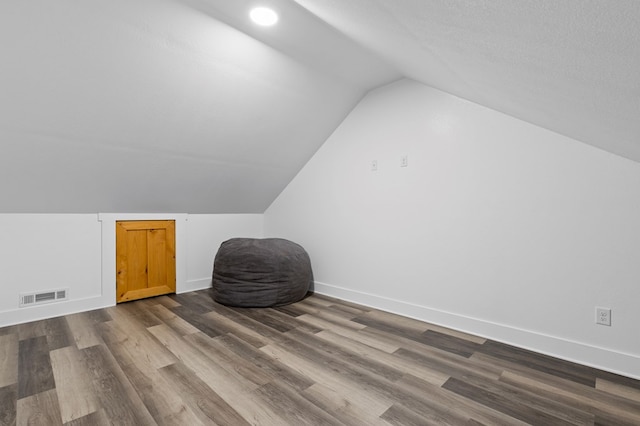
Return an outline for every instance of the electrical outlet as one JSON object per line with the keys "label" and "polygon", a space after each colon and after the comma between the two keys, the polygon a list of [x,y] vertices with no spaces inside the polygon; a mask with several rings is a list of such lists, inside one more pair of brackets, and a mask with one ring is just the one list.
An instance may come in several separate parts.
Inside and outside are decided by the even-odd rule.
{"label": "electrical outlet", "polygon": [[371,160],[370,167],[371,171],[377,171],[378,169],[378,164],[377,160]]}
{"label": "electrical outlet", "polygon": [[402,155],[400,161],[400,167],[408,167],[408,156],[406,155]]}
{"label": "electrical outlet", "polygon": [[596,307],[596,323],[601,325],[610,326],[611,326],[611,309],[608,308]]}

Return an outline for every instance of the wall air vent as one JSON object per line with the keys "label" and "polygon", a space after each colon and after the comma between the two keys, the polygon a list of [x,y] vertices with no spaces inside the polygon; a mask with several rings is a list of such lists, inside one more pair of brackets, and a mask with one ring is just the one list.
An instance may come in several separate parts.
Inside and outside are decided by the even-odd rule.
{"label": "wall air vent", "polygon": [[55,289],[57,290],[46,291],[34,293],[26,293],[20,294],[19,306],[22,307],[30,306],[61,301],[66,300],[68,293],[68,289]]}

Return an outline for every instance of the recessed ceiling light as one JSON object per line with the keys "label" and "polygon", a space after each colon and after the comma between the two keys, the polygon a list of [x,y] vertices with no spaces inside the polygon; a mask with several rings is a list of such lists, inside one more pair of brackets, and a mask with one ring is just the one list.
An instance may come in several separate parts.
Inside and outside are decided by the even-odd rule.
{"label": "recessed ceiling light", "polygon": [[271,26],[278,22],[278,17],[277,13],[273,10],[269,8],[263,7],[256,7],[250,11],[250,16],[253,21],[257,24],[263,26]]}

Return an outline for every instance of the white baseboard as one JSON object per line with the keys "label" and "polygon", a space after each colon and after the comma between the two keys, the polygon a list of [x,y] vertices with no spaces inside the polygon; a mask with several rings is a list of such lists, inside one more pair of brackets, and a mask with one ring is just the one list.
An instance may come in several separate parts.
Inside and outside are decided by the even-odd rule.
{"label": "white baseboard", "polygon": [[590,345],[536,332],[465,316],[376,295],[348,289],[315,281],[314,286],[314,292],[333,297],[442,326],[547,355],[629,377],[640,380],[640,357]]}
{"label": "white baseboard", "polygon": [[204,278],[192,280],[188,280],[177,292],[179,294],[199,290],[206,289],[211,287],[212,277],[208,277]]}
{"label": "white baseboard", "polygon": [[[74,299],[70,300],[18,308],[0,312],[0,327],[2,327],[61,316],[113,306],[115,305],[114,295],[109,294],[81,299]],[[187,281],[177,286],[177,293],[184,293],[204,289],[211,287],[211,277]]]}
{"label": "white baseboard", "polygon": [[64,301],[26,307],[0,312],[0,327],[47,319],[65,315],[113,306],[114,304],[110,298],[102,296],[96,296],[88,298]]}

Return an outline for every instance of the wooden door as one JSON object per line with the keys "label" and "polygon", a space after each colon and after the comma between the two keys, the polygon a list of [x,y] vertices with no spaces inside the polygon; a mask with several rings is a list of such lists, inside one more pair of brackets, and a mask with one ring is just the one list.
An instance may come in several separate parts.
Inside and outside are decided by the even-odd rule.
{"label": "wooden door", "polygon": [[116,221],[116,260],[117,274],[116,285],[117,289],[116,298],[117,303],[171,293],[175,293],[176,285],[175,258],[175,221]]}

